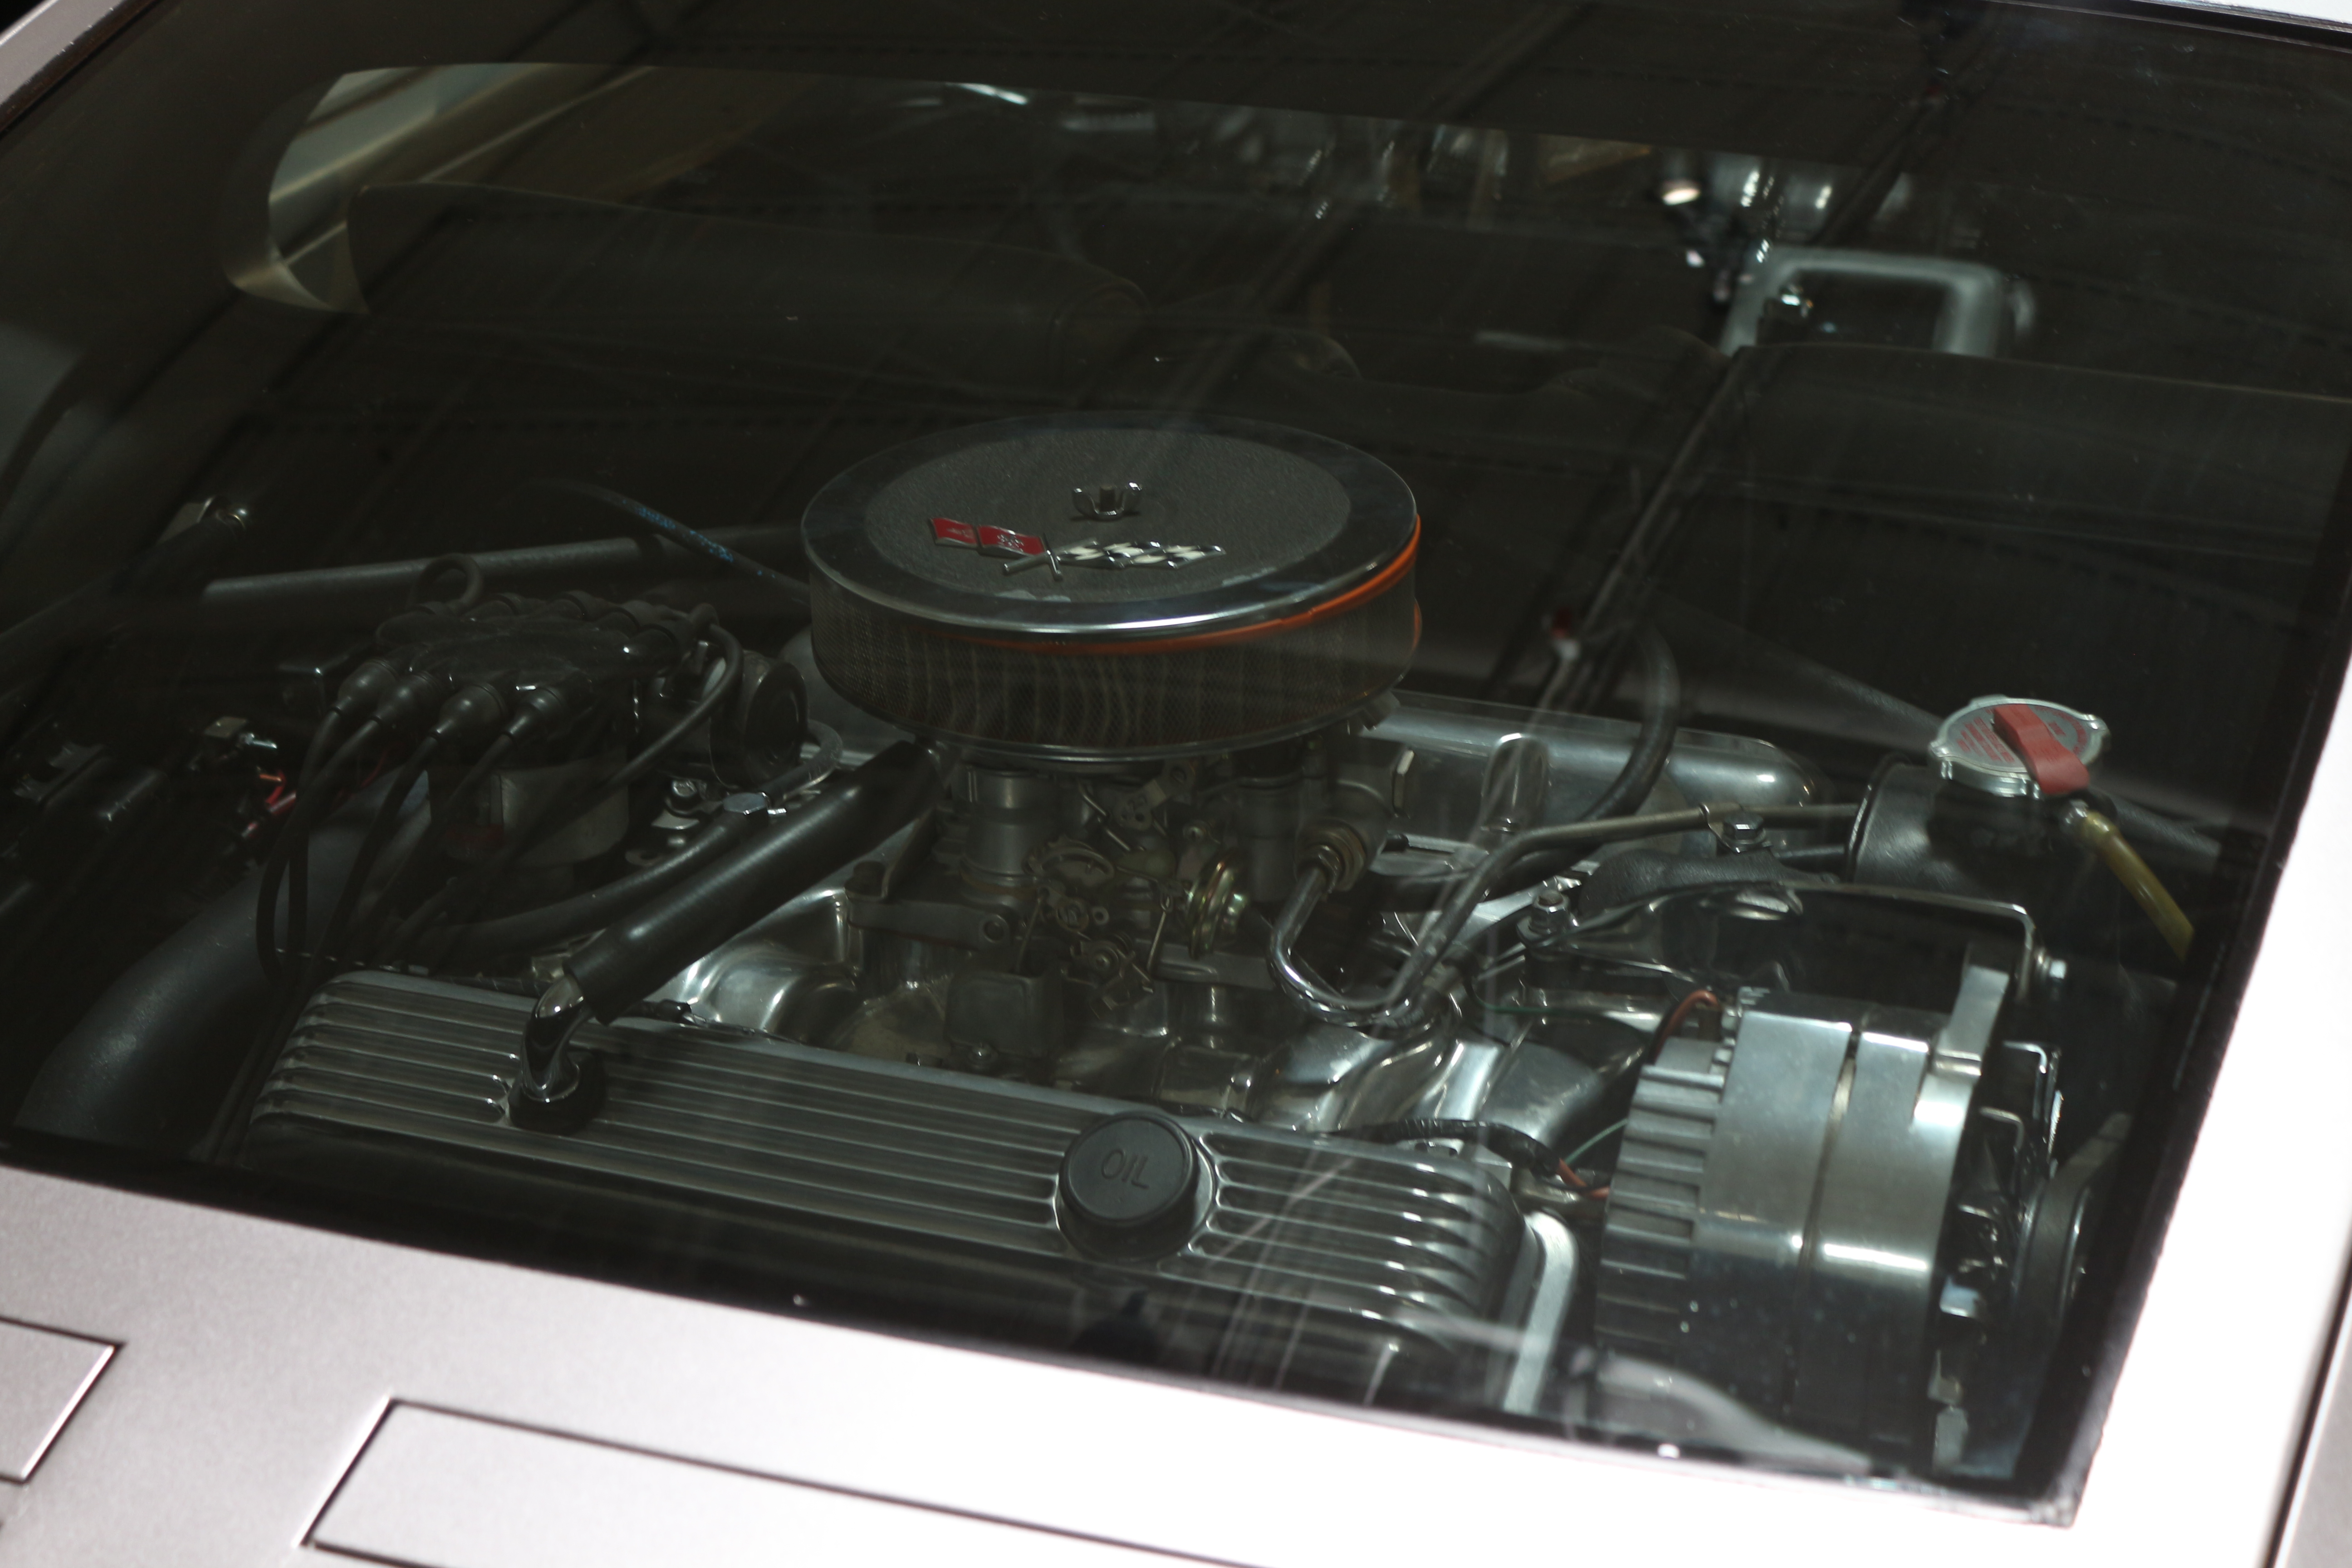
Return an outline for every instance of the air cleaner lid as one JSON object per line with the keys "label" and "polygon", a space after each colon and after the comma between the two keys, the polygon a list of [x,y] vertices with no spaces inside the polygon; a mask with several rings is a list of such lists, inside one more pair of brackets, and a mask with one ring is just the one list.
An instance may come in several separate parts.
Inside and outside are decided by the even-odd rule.
{"label": "air cleaner lid", "polygon": [[1415,508],[1410,489],[1391,468],[1345,445],[1295,429],[1242,420],[1126,412],[1033,416],[960,428],[887,450],[845,471],[813,500],[803,530],[810,563],[843,591],[897,614],[996,638],[1102,641],[1211,632],[1291,616],[1370,583],[1401,562],[1415,540]]}

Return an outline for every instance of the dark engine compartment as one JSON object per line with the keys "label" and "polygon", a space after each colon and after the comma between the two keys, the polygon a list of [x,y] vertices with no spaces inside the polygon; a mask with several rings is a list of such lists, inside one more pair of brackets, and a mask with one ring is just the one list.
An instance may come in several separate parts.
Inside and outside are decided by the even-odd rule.
{"label": "dark engine compartment", "polygon": [[[2225,385],[2174,277],[2088,288],[2062,222],[2153,225],[2140,189],[2001,183],[2000,58],[2044,19],[1905,22],[1882,71],[1919,121],[1867,159],[1851,136],[1717,153],[1653,104],[1601,141],[1462,86],[1390,119],[1307,81],[1286,106],[1130,93],[1132,81],[845,75],[820,17],[779,68],[501,66],[392,152],[336,153],[339,117],[446,81],[431,67],[304,89],[268,131],[336,173],[331,201],[279,183],[214,333],[274,335],[282,350],[184,470],[138,479],[175,519],[118,564],[72,484],[18,558],[0,801],[0,966],[19,999],[0,1079],[12,1150],[68,1163],[103,1148],[253,1202],[323,1205],[394,1233],[867,1321],[1758,1463],[2003,1490],[2042,1484],[2080,1405],[2079,1349],[2160,1197],[2134,1182],[2192,1121],[2182,1066],[2250,943],[2344,585],[2329,546],[2352,420],[2334,364],[2310,359]],[[1952,84],[1975,120],[1935,120],[1920,83]]]}

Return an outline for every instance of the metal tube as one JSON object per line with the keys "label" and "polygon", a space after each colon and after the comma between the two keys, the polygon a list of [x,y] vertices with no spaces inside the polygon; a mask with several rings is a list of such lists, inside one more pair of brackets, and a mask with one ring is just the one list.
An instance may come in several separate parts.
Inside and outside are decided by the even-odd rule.
{"label": "metal tube", "polygon": [[[1423,928],[1410,955],[1386,988],[1370,997],[1349,997],[1326,987],[1298,963],[1292,951],[1308,919],[1337,881],[1337,867],[1318,859],[1303,872],[1275,923],[1268,948],[1269,968],[1278,985],[1297,1003],[1317,1016],[1360,1025],[1393,1026],[1410,1023],[1429,1003],[1423,984],[1488,893],[1516,862],[1538,852],[1704,829],[1709,824],[1712,809],[1703,808],[1593,820],[1521,834],[1492,850],[1459,884],[1434,918]],[[1852,817],[1859,808],[1853,805],[1741,807],[1769,825],[1818,824]]]}
{"label": "metal tube", "polygon": [[575,1059],[569,1049],[573,1037],[593,1013],[575,980],[564,973],[544,993],[525,1023],[518,1079],[509,1088],[507,1104],[509,1118],[517,1126],[534,1131],[565,1133],[579,1131],[602,1107],[605,1089],[602,1061],[593,1055]]}
{"label": "metal tube", "polygon": [[244,512],[208,501],[196,522],[147,548],[108,574],[64,594],[30,616],[0,631],[0,682],[12,681],[38,668],[60,648],[100,639],[120,624],[126,611],[151,596],[182,591],[188,576],[199,576],[238,541],[249,524]]}
{"label": "metal tube", "polygon": [[1296,959],[1293,950],[1308,919],[1332,889],[1336,878],[1334,868],[1319,860],[1304,869],[1275,921],[1268,950],[1269,965],[1279,985],[1299,1004],[1319,1017],[1345,1022],[1359,1017],[1362,1009],[1349,998],[1328,988]]}
{"label": "metal tube", "polygon": [[[415,559],[216,579],[188,597],[132,601],[100,630],[171,631],[254,628],[378,619],[402,609],[429,561]],[[517,590],[557,584],[575,585],[583,578],[717,575],[727,570],[719,562],[671,542],[640,536],[474,553],[473,557],[492,589]],[[714,530],[709,537],[740,554],[762,554],[797,544],[797,528]],[[805,587],[761,580],[752,590],[774,601],[806,605]]]}

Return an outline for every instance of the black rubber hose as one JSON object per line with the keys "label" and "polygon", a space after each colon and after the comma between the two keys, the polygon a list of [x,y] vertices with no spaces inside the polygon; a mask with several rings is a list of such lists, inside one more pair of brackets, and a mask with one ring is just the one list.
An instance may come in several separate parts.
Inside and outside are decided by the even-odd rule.
{"label": "black rubber hose", "polygon": [[740,687],[745,673],[745,657],[740,642],[721,626],[710,626],[708,636],[719,645],[725,672],[667,731],[656,737],[604,780],[573,816],[587,815],[616,792],[634,783],[692,730],[709,721]]}
{"label": "black rubber hose", "polygon": [[727,547],[724,543],[654,509],[641,501],[604,486],[576,479],[543,479],[527,482],[523,489],[540,489],[578,495],[629,516],[672,543],[708,559],[724,568],[761,582],[806,603],[807,586]]}
{"label": "black rubber hose", "polygon": [[[16,1117],[16,1127],[166,1155],[183,1153],[201,1137],[236,1078],[271,987],[252,935],[262,876],[258,868],[122,972],[45,1059]],[[356,796],[310,836],[309,907],[324,910],[345,882],[369,823],[390,787],[388,781]],[[307,948],[309,933],[289,934],[289,945]]]}
{"label": "black rubber hose", "polygon": [[355,962],[367,963],[368,952],[404,882],[418,867],[418,858],[446,832],[446,822],[456,816],[474,792],[484,784],[517,742],[518,736],[510,731],[497,737],[447,794],[433,814],[436,819],[404,847],[384,872],[378,898],[355,919],[350,939],[350,953]]}
{"label": "black rubber hose", "polygon": [[902,742],[825,785],[810,803],[776,816],[765,816],[710,868],[627,913],[572,957],[566,967],[597,1017],[608,1021],[651,993],[656,987],[825,875],[871,849],[929,805],[939,784],[937,767],[924,749]]}
{"label": "black rubber hose", "polygon": [[1625,764],[1604,792],[1577,820],[1592,820],[1631,814],[1648,797],[1663,773],[1673,748],[1684,705],[1679,669],[1669,645],[1654,628],[1644,626],[1634,635],[1633,650],[1640,668],[1640,729]]}
{"label": "black rubber hose", "polygon": [[1433,1141],[1460,1141],[1478,1143],[1518,1167],[1547,1176],[1558,1177],[1563,1162],[1552,1149],[1523,1131],[1497,1123],[1474,1121],[1412,1118],[1357,1129],[1344,1130],[1345,1135],[1380,1143]]}
{"label": "black rubber hose", "polygon": [[[471,962],[546,945],[593,931],[712,863],[760,819],[755,816],[730,811],[706,826],[686,846],[667,858],[590,890],[555,903],[441,932],[445,944],[432,958],[432,963]],[[838,758],[838,738],[835,735],[815,755],[750,792],[773,800],[806,786],[815,773],[828,773]]]}
{"label": "black rubber hose", "polygon": [[591,890],[546,906],[446,931],[446,945],[435,963],[468,962],[542,947],[599,928],[714,864],[763,819],[756,815],[728,813],[708,825],[683,847],[661,860],[627,873]]}
{"label": "black rubber hose", "polygon": [[1759,883],[1815,884],[1830,879],[1819,871],[1790,865],[1768,849],[1758,849],[1736,855],[1685,855],[1636,844],[1600,862],[1577,892],[1577,907],[1587,913],[1647,900],[1664,893],[1700,887]]}
{"label": "black rubber hose", "polygon": [[[1633,814],[1654,789],[1672,753],[1684,708],[1679,669],[1668,643],[1655,629],[1644,626],[1635,635],[1633,647],[1640,666],[1639,730],[1622,769],[1599,797],[1572,820],[1580,823]],[[1454,874],[1396,879],[1384,884],[1368,877],[1369,901],[1381,908],[1407,911],[1437,908],[1459,879]],[[1556,854],[1529,856],[1512,868],[1488,893],[1495,899],[1522,890],[1574,863]]]}
{"label": "black rubber hose", "polygon": [[396,774],[390,792],[369,827],[352,870],[341,890],[320,939],[301,967],[298,990],[304,994],[316,988],[347,935],[370,872],[399,826],[404,807],[439,747],[440,736],[433,732],[419,742]]}
{"label": "black rubber hose", "polygon": [[1675,731],[1682,722],[1682,668],[1675,665],[1675,652],[1654,626],[1645,626],[1633,637],[1633,653],[1642,668],[1642,695],[1636,700],[1642,713],[1642,728],[1623,765],[1601,795],[1575,819],[1584,823],[1609,816],[1627,816],[1658,787],[1658,775],[1665,773],[1665,761],[1675,750]]}
{"label": "black rubber hose", "polygon": [[435,579],[444,572],[454,570],[460,574],[462,586],[457,596],[439,603],[439,607],[446,613],[461,613],[475,607],[487,593],[487,576],[479,563],[473,556],[462,553],[451,553],[433,558],[421,569],[409,595],[409,605],[413,606],[428,602],[422,597]]}
{"label": "black rubber hose", "polygon": [[341,744],[326,763],[303,775],[295,805],[282,825],[258,876],[257,898],[253,912],[255,945],[265,973],[278,974],[284,959],[277,942],[280,883],[291,873],[295,884],[287,889],[286,921],[291,939],[308,946],[307,873],[308,839],[331,796],[334,777],[381,732],[381,725],[370,720]]}
{"label": "black rubber hose", "polygon": [[331,709],[314,731],[297,772],[289,780],[298,791],[306,787],[332,752],[341,731],[342,716]]}
{"label": "black rubber hose", "polygon": [[2135,804],[2110,795],[2106,797],[2106,812],[2129,837],[2136,848],[2153,858],[2201,876],[2210,876],[2219,862],[2221,845],[2206,834]]}
{"label": "black rubber hose", "polygon": [[[1671,755],[1684,710],[1679,668],[1664,637],[1646,624],[1634,634],[1633,650],[1638,665],[1640,728],[1626,762],[1614,780],[1575,820],[1579,822],[1600,820],[1633,814],[1654,789]],[[1566,869],[1581,851],[1569,850],[1527,856],[1489,890],[1490,899],[1519,891]]]}
{"label": "black rubber hose", "polygon": [[377,956],[380,962],[391,962],[415,942],[430,922],[456,902],[478,898],[515,859],[635,782],[697,725],[708,721],[740,683],[746,661],[740,642],[723,627],[713,625],[709,635],[720,645],[725,672],[679,721],[598,783],[586,796],[558,795],[546,801],[490,858],[456,879],[423,902],[396,927]]}

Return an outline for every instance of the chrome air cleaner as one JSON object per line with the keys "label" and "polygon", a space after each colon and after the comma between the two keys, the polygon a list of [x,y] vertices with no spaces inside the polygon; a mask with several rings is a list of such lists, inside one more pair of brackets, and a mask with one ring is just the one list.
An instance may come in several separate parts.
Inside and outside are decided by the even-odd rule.
{"label": "chrome air cleaner", "polygon": [[1417,638],[1413,568],[1418,526],[1410,489],[1386,466],[1337,441],[1268,424],[1140,412],[1024,417],[945,432],[879,454],[841,474],[811,501],[803,530],[813,578],[814,656],[828,679],[849,699],[903,727],[1010,754],[1066,761],[1113,760],[1243,747],[1300,733],[1333,721],[1386,689],[1404,671]]}

